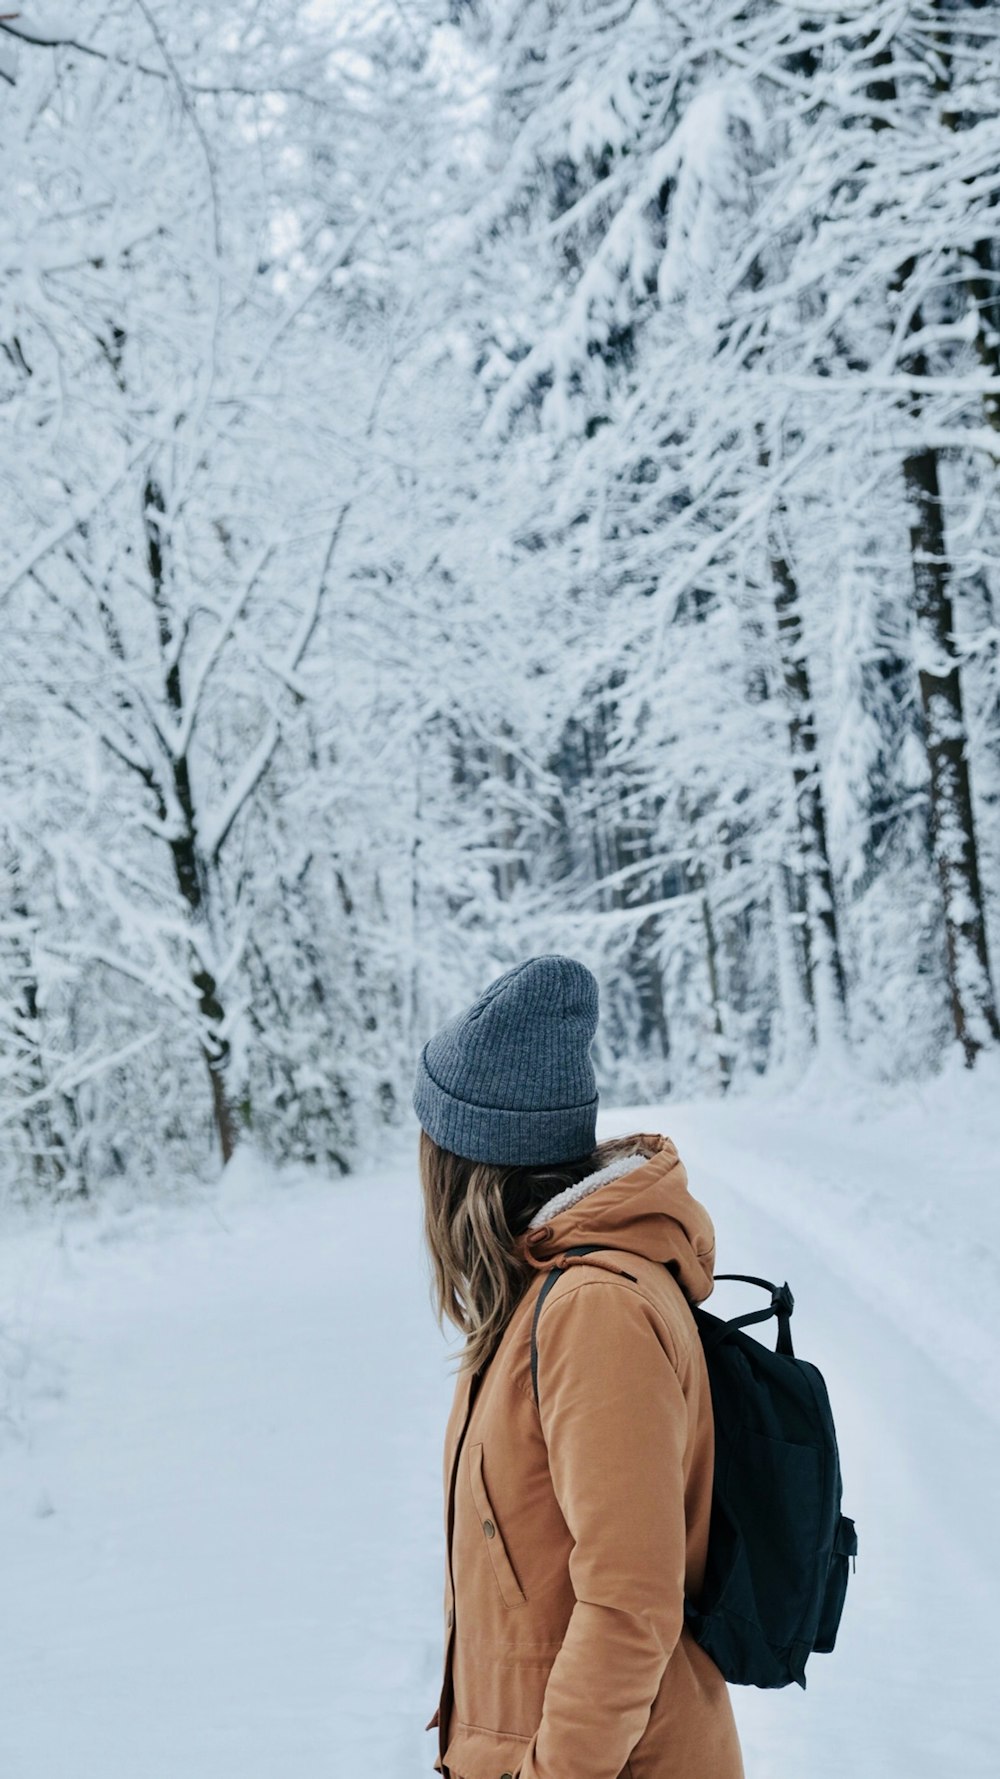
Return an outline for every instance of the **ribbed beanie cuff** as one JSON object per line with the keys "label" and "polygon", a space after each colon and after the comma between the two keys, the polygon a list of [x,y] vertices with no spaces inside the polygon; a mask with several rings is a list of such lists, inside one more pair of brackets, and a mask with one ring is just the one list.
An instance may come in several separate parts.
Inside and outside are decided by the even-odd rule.
{"label": "ribbed beanie cuff", "polygon": [[440,1147],[466,1158],[501,1165],[539,1165],[583,1157],[595,1147],[598,1096],[589,1050],[597,1025],[598,989],[592,973],[578,961],[553,954],[527,960],[498,978],[471,1007],[440,1029],[425,1045],[418,1060],[413,1105],[422,1126]]}

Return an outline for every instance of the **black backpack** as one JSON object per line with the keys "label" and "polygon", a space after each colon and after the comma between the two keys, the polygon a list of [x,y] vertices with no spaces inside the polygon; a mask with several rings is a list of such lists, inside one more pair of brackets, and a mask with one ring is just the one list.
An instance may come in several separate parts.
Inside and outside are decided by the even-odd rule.
{"label": "black backpack", "polygon": [[[715,1423],[715,1470],[706,1570],[700,1601],[684,1600],[685,1619],[696,1641],[708,1652],[728,1682],[772,1688],[795,1682],[805,1688],[804,1666],[811,1653],[833,1650],[846,1594],[849,1560],[857,1555],[855,1523],[840,1512],[842,1483],[835,1430],[826,1385],[817,1367],[794,1355],[789,1325],[794,1302],[790,1288],[747,1275],[717,1274],[716,1278],[742,1280],[771,1292],[770,1307],[725,1321],[689,1304],[704,1347]],[[562,1269],[555,1268],[538,1293],[531,1330],[531,1369],[536,1405],[538,1401],[537,1323],[544,1299]],[[779,1335],[774,1353],[739,1330],[777,1315]],[[596,1251],[593,1245],[566,1250],[573,1255]]]}

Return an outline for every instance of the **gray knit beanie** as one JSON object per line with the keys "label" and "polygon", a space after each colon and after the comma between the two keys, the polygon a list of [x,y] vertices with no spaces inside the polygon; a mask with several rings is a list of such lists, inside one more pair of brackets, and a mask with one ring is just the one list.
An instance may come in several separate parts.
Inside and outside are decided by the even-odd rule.
{"label": "gray knit beanie", "polygon": [[443,1026],[425,1045],[419,1058],[413,1104],[421,1125],[440,1147],[468,1159],[499,1164],[538,1165],[580,1158],[594,1149],[598,1095],[589,1052],[598,1017],[598,984],[584,964],[562,955],[544,955],[521,962],[495,980],[472,1006]]}

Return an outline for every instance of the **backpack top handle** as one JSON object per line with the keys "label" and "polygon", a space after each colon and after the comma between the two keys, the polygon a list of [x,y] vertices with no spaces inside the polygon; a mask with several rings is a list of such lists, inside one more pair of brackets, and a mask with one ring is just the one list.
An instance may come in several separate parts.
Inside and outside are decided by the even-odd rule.
{"label": "backpack top handle", "polygon": [[751,1275],[729,1274],[714,1274],[715,1279],[733,1280],[754,1284],[771,1293],[771,1303],[768,1308],[730,1319],[703,1336],[703,1343],[708,1350],[726,1338],[729,1333],[746,1326],[768,1320],[774,1315],[778,1320],[777,1352],[790,1357],[795,1357],[790,1328],[790,1319],[794,1306],[794,1296],[786,1280],[779,1288],[770,1281]]}

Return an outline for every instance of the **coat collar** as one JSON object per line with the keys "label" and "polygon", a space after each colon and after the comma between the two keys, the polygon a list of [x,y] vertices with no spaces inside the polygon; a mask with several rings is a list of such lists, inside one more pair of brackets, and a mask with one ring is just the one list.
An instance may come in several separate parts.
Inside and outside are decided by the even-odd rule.
{"label": "coat collar", "polygon": [[[670,1138],[657,1134],[643,1135],[642,1144],[647,1153],[623,1158],[555,1195],[534,1214],[529,1225],[515,1240],[515,1247],[528,1268],[540,1271],[581,1264],[622,1271],[615,1261],[631,1253],[671,1267],[690,1301],[702,1302],[712,1291],[715,1255],[714,1226],[707,1210],[688,1190],[686,1171]],[[590,1257],[568,1254],[567,1249],[587,1245],[597,1250]]]}

